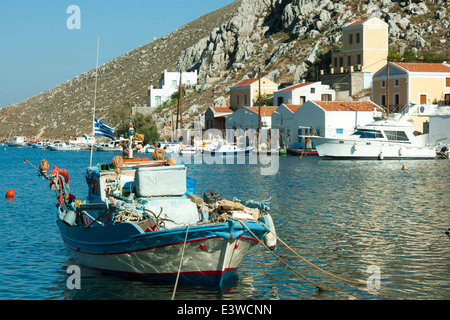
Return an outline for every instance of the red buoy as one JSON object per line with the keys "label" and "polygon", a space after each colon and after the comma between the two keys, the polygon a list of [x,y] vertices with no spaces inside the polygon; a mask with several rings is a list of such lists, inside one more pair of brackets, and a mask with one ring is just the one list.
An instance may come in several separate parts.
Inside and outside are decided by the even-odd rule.
{"label": "red buoy", "polygon": [[14,198],[15,192],[15,190],[13,189],[9,190],[8,190],[6,194],[6,198]]}

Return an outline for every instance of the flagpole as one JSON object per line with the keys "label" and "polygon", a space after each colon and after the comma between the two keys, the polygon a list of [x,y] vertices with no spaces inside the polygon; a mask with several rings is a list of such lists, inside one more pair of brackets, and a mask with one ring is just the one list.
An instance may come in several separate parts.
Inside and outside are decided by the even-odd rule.
{"label": "flagpole", "polygon": [[[95,73],[95,82],[94,99],[93,108],[92,127],[92,134],[94,138],[95,136],[95,121],[96,101],[97,88],[98,72],[98,68],[99,48],[99,39],[98,37],[97,52],[96,66]],[[94,144],[92,144],[91,147],[90,160],[90,164],[89,168],[91,168],[92,164],[92,161]]]}

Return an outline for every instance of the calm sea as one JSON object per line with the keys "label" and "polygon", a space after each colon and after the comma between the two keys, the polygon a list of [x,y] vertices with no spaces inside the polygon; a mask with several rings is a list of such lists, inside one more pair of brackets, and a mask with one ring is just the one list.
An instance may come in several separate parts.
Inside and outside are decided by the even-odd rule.
{"label": "calm sea", "polygon": [[[321,291],[285,266],[261,246],[257,246],[244,261],[235,278],[220,289],[206,286],[177,285],[176,299],[193,300],[300,300],[399,300],[422,299],[446,300],[450,298],[450,238],[443,233],[450,227],[449,207],[450,183],[448,178],[450,161],[326,161],[316,158],[280,157],[278,173],[266,177],[260,174],[261,164],[188,164],[188,175],[197,180],[197,194],[202,197],[205,190],[217,189],[224,198],[233,198],[262,200],[272,197],[271,211],[279,237],[291,248],[315,265],[341,278],[365,282],[369,279],[370,287],[351,284],[329,276],[308,265],[280,243],[275,253],[300,274],[330,291]],[[69,259],[55,223],[55,196],[48,183],[38,176],[36,170],[24,162],[25,157],[37,167],[43,158],[52,166],[67,169],[70,175],[70,191],[82,199],[86,194],[84,172],[89,165],[90,151],[56,152],[30,148],[10,148],[1,146],[0,151],[0,299],[9,300],[36,299],[40,300],[123,299],[171,300],[174,284],[147,283],[127,280],[81,267],[81,289],[67,288],[67,267],[76,263]],[[108,162],[117,154],[94,152],[93,163]],[[8,189],[15,189],[15,199],[5,199]],[[404,163],[408,167],[406,171],[401,170]]]}

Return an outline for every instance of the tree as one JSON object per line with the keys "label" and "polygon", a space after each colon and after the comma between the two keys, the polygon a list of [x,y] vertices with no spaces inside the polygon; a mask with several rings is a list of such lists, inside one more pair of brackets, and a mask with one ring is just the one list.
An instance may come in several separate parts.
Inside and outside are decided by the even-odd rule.
{"label": "tree", "polygon": [[[143,134],[145,138],[144,139],[144,144],[152,144],[160,139],[160,136],[158,131],[156,122],[151,115],[144,115],[139,113],[134,115],[132,119],[133,126],[136,133]],[[118,126],[117,131],[118,135],[122,135],[129,131],[129,117],[127,117],[122,119]]]}

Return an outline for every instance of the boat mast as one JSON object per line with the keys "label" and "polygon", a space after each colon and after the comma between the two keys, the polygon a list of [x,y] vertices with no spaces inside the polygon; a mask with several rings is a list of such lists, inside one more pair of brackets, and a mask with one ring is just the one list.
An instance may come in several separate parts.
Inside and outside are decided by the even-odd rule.
{"label": "boat mast", "polygon": [[[95,84],[94,97],[93,108],[92,127],[92,134],[94,138],[95,136],[95,122],[94,124],[95,119],[96,101],[97,88],[98,76],[98,67],[99,47],[99,39],[98,37],[97,50],[96,66],[95,73]],[[94,143],[91,144],[90,163],[89,168],[91,168],[92,164],[92,160]]]}

